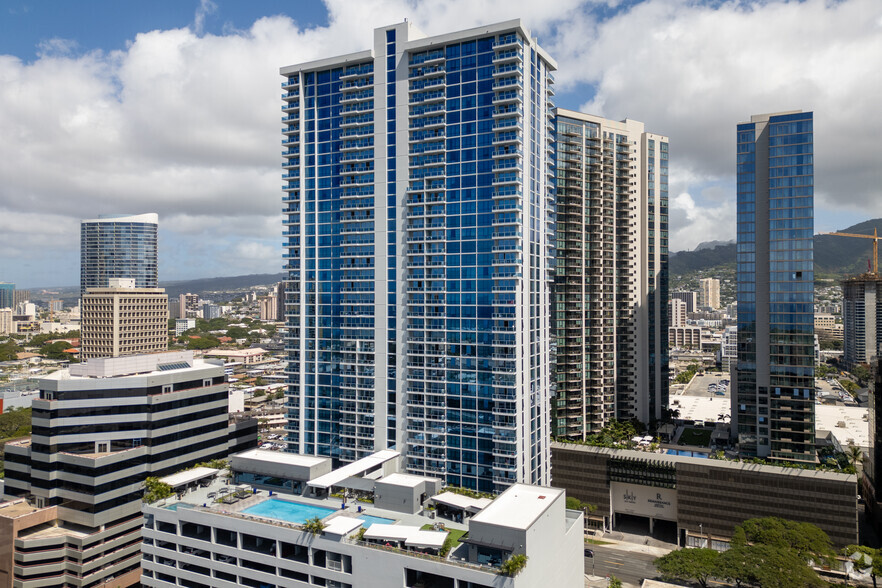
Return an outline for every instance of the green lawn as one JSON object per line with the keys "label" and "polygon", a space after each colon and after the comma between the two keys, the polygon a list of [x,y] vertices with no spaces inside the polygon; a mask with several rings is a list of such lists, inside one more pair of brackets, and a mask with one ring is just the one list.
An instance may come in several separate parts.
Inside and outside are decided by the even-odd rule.
{"label": "green lawn", "polygon": [[702,447],[709,447],[712,432],[710,430],[693,428],[686,428],[683,432],[679,440],[679,445],[688,445]]}
{"label": "green lawn", "polygon": [[[453,549],[459,546],[461,537],[467,533],[468,531],[450,528],[451,529],[445,529],[448,533],[446,540],[445,538],[444,546],[442,549],[441,556],[444,557]],[[421,530],[434,530],[434,526],[431,524],[426,524],[421,527]]]}

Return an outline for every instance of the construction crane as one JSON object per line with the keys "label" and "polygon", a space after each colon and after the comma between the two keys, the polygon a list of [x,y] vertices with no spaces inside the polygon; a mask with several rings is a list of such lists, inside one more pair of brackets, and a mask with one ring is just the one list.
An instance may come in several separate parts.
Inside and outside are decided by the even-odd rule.
{"label": "construction crane", "polygon": [[872,274],[878,274],[878,246],[879,238],[875,227],[873,235],[857,234],[838,232],[823,233],[825,234],[837,236],[861,238],[870,239],[874,239],[872,263]]}

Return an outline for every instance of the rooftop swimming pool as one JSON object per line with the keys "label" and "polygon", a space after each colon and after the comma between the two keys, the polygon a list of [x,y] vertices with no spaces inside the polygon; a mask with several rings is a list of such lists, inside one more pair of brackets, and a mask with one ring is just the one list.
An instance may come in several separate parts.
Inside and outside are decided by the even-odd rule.
{"label": "rooftop swimming pool", "polygon": [[708,453],[695,451],[684,450],[680,450],[668,449],[667,454],[671,455],[675,455],[691,457],[702,458],[708,458]]}
{"label": "rooftop swimming pool", "polygon": [[245,514],[276,519],[298,524],[302,524],[308,519],[316,517],[323,518],[336,511],[336,509],[317,506],[272,498],[271,498],[240,511]]}
{"label": "rooftop swimming pool", "polygon": [[176,502],[165,506],[165,508],[171,510],[176,511],[180,508],[193,508],[194,505],[187,503],[180,502]]}
{"label": "rooftop swimming pool", "polygon": [[363,514],[356,517],[361,520],[365,522],[362,526],[366,529],[370,527],[373,524],[393,524],[398,521],[393,519],[386,518]]}

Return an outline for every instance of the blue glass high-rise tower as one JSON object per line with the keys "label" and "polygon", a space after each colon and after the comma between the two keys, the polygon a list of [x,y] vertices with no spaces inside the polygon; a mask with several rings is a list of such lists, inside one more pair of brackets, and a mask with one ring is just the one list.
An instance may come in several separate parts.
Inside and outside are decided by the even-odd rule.
{"label": "blue glass high-rise tower", "polygon": [[286,247],[289,378],[288,411],[289,451],[330,456],[347,463],[380,449],[394,448],[403,453],[408,471],[444,477],[448,483],[486,491],[500,490],[516,481],[549,484],[550,293],[554,256],[552,74],[555,64],[517,20],[429,38],[407,22],[375,30],[372,50],[282,68]]}
{"label": "blue glass high-rise tower", "polygon": [[737,341],[737,363],[733,374],[731,428],[742,454],[796,462],[815,462],[815,446],[813,215],[813,114],[809,112],[788,112],[776,114],[753,116],[750,121],[737,125]]}
{"label": "blue glass high-rise tower", "polygon": [[158,268],[157,245],[158,215],[153,213],[131,216],[107,216],[81,221],[81,296],[90,288],[108,288],[110,278],[125,278],[134,279],[137,288],[158,288]]}
{"label": "blue glass high-rise tower", "polygon": [[13,308],[14,304],[15,285],[12,283],[0,283],[0,308]]}

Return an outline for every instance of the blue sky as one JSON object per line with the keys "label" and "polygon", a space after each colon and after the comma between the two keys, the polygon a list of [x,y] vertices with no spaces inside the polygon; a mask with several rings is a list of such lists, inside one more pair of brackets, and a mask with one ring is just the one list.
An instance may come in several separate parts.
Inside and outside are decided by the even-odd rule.
{"label": "blue sky", "polygon": [[[80,2],[65,0],[49,0],[27,1],[3,0],[4,12],[0,18],[0,54],[14,55],[28,61],[38,58],[41,44],[56,38],[75,40],[81,50],[100,49],[104,51],[122,50],[141,32],[189,27],[193,27],[200,2],[177,0],[154,0],[142,2],[111,0],[88,0]],[[328,13],[320,1],[261,0],[257,1],[240,1],[214,2],[214,8],[205,9],[204,33],[219,35],[231,30],[247,30],[259,17],[284,14],[290,16],[302,27],[326,26]]]}
{"label": "blue sky", "polygon": [[386,0],[141,2],[56,0],[35,2],[7,1],[0,4],[0,281],[13,281],[24,288],[78,283],[78,220],[102,214],[156,212],[160,215],[160,280],[281,271],[280,111],[278,67],[369,47],[372,28],[408,18],[428,34],[519,17],[558,62],[556,104],[616,119],[630,118],[645,122],[647,130],[671,137],[671,249],[691,249],[701,241],[734,238],[734,125],[756,113],[795,109],[814,110],[816,125],[816,231],[829,231],[882,215],[882,166],[878,166],[876,145],[882,124],[876,113],[882,85],[882,3],[875,0],[736,1],[703,3],[684,0],[558,0],[552,9],[533,0]]}

